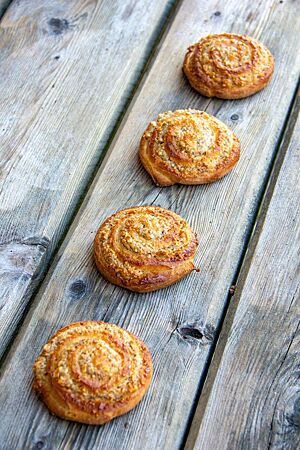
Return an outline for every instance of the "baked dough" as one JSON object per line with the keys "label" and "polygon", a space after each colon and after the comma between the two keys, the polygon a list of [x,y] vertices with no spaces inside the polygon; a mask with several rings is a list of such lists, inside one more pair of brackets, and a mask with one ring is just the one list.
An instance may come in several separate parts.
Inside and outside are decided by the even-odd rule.
{"label": "baked dough", "polygon": [[204,184],[217,180],[227,174],[238,161],[240,153],[240,145],[237,136],[223,122],[204,112],[190,109],[186,110],[170,111],[159,115],[157,120],[149,124],[141,139],[140,148],[140,158],[145,168],[152,177],[155,183],[161,186],[168,186],[176,183],[187,184]]}
{"label": "baked dough", "polygon": [[85,321],[71,324],[61,329],[48,341],[34,365],[34,387],[53,414],[65,419],[90,424],[102,424],[129,411],[137,405],[144,395],[150,383],[152,376],[152,365],[151,354],[143,342],[131,333],[113,324],[93,321]]}
{"label": "baked dough", "polygon": [[274,67],[274,61],[271,52],[260,42],[250,37],[243,35],[225,33],[221,34],[209,35],[203,38],[197,43],[189,47],[184,62],[183,69],[192,87],[205,96],[210,97],[217,97],[225,99],[236,99],[249,96],[263,89],[269,82],[273,73]]}
{"label": "baked dough", "polygon": [[106,279],[115,284],[136,292],[150,292],[168,286],[174,283],[189,273],[194,269],[193,260],[198,242],[195,234],[185,220],[172,211],[156,206],[140,206],[124,209],[114,214],[101,225],[95,237],[94,246],[95,261],[99,270]]}

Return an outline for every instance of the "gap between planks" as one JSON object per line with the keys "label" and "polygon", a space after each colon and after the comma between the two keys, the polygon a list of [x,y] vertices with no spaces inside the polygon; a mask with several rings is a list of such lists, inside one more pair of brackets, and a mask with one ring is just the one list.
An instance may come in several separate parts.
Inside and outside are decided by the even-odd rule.
{"label": "gap between planks", "polygon": [[245,282],[248,274],[258,241],[264,225],[265,220],[280,171],[286,155],[294,130],[300,110],[300,79],[299,79],[282,131],[269,173],[266,179],[257,208],[256,216],[253,221],[241,260],[236,274],[232,282],[234,289],[233,295],[229,294],[224,310],[214,346],[211,350],[210,360],[208,364],[207,369],[199,385],[198,397],[195,403],[194,410],[192,414],[190,425],[187,430],[186,437],[181,446],[182,450],[193,450],[207,405],[216,377],[219,367],[230,332],[239,303]]}
{"label": "gap between planks", "polygon": [[3,17],[10,6],[14,1],[15,0],[0,0],[0,22],[2,18]]}

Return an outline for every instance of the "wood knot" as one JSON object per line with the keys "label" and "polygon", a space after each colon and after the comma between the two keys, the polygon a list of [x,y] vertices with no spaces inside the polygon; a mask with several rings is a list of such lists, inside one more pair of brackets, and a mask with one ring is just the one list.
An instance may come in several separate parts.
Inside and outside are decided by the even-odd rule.
{"label": "wood knot", "polygon": [[194,339],[199,339],[199,340],[203,338],[203,335],[201,331],[196,328],[188,327],[188,326],[186,327],[182,327],[178,329],[178,331],[182,338],[185,339],[190,337]]}
{"label": "wood knot", "polygon": [[221,16],[221,12],[220,11],[216,11],[214,14],[214,16],[219,17],[217,16]]}
{"label": "wood knot", "polygon": [[50,33],[56,35],[60,35],[66,31],[70,28],[69,23],[67,19],[53,18],[51,18],[48,22],[48,24],[50,29]]}
{"label": "wood knot", "polygon": [[294,429],[300,430],[300,398],[297,398],[294,403],[293,409],[291,413],[286,415],[286,418],[289,426]]}
{"label": "wood knot", "polygon": [[79,280],[76,280],[70,285],[69,290],[71,298],[75,300],[78,300],[84,297],[87,291],[87,286],[85,281],[81,279],[77,279]]}
{"label": "wood knot", "polygon": [[239,119],[239,115],[238,114],[234,114],[231,116],[231,120],[236,121]]}
{"label": "wood knot", "polygon": [[207,344],[213,341],[215,332],[215,328],[210,325],[203,326],[199,326],[195,324],[185,324],[176,328],[176,331],[182,339],[191,343],[196,342],[194,343],[199,343],[203,345]]}
{"label": "wood knot", "polygon": [[42,449],[44,447],[44,443],[43,441],[39,441],[35,444],[34,449],[39,450],[37,449]]}

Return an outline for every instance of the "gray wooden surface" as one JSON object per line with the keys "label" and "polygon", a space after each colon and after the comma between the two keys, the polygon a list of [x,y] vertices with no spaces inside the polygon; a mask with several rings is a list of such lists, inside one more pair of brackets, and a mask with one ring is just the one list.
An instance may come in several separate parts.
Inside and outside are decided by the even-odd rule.
{"label": "gray wooden surface", "polygon": [[286,154],[275,188],[271,184],[270,189],[274,190],[264,223],[254,252],[249,271],[238,299],[238,305],[217,375],[213,384],[195,448],[211,450],[236,449],[277,449],[292,450],[300,448],[300,402],[299,365],[300,335],[299,331],[300,307],[299,260],[300,250],[300,193],[299,174],[300,152],[300,116],[293,134],[287,137],[290,141]]}
{"label": "gray wooden surface", "polygon": [[131,1],[112,1],[25,0],[12,2],[1,21],[0,34],[0,97],[1,174],[0,197],[1,213],[0,236],[0,314],[1,326],[0,337],[3,345],[7,344],[24,311],[25,307],[59,240],[64,234],[67,226],[95,169],[101,160],[101,154],[116,123],[139,77],[168,13],[175,2],[170,0],[155,2],[149,0]]}
{"label": "gray wooden surface", "polygon": [[[8,448],[71,448],[170,449],[179,448],[185,438],[199,385],[204,374],[231,284],[235,277],[255,215],[258,203],[294,93],[300,66],[300,57],[297,45],[300,36],[296,33],[298,4],[291,1],[281,3],[269,0],[259,4],[232,0],[226,2],[226,9],[222,0],[205,1],[185,0],[178,11],[170,29],[165,35],[155,59],[134,98],[130,110],[122,122],[90,189],[62,245],[14,343],[4,362],[1,384],[1,402],[5,402],[5,414],[1,422],[1,435]],[[88,427],[63,421],[51,416],[31,390],[31,366],[42,345],[55,330],[70,322],[84,319],[102,319],[116,323],[138,334],[149,346],[153,355],[155,369],[153,382],[148,394],[135,410],[103,427]],[[196,262],[201,268],[201,273],[194,273],[179,283],[161,291],[142,295],[132,293],[105,282],[97,272],[91,257],[91,246],[97,227],[108,215],[125,206],[151,203],[170,208],[187,218],[198,234],[200,242]],[[205,109],[232,127],[241,139],[242,147],[241,160],[231,174],[215,184],[195,187],[179,186],[161,189],[154,186],[138,161],[137,148],[141,134],[149,121],[161,111],[186,107]],[[241,101],[208,100],[193,92],[181,74],[181,67],[186,47],[203,35],[224,30],[249,34],[262,40],[275,55],[276,69],[273,80],[269,87],[257,95]]]}

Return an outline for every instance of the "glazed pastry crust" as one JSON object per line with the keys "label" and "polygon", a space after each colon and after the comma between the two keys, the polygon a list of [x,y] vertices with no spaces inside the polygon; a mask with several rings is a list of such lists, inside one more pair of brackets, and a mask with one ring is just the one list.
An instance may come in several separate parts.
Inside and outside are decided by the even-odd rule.
{"label": "glazed pastry crust", "polygon": [[205,184],[215,181],[224,176],[234,167],[240,157],[240,145],[237,136],[223,123],[214,117],[202,111],[189,109],[185,110],[170,111],[159,115],[157,120],[149,124],[141,139],[139,153],[142,163],[157,185],[168,186],[178,183],[191,185],[196,184]]}
{"label": "glazed pastry crust", "polygon": [[110,282],[136,292],[150,292],[171,285],[195,269],[193,261],[198,242],[195,234],[185,220],[170,210],[155,206],[141,206],[124,209],[112,215],[100,226],[94,241],[94,255],[97,266],[102,275]]}
{"label": "glazed pastry crust", "polygon": [[85,321],[71,324],[61,329],[48,341],[34,365],[34,387],[52,413],[64,419],[95,425],[103,424],[129,411],[139,403],[149,386],[153,372],[151,355],[145,344],[133,334],[113,324],[93,321]]}
{"label": "glazed pastry crust", "polygon": [[265,87],[269,82],[272,76],[274,69],[274,60],[270,51],[260,42],[250,37],[243,35],[225,33],[223,34],[209,35],[203,38],[197,43],[188,48],[184,61],[183,70],[189,81],[192,87],[203,95],[209,97],[216,97],[224,99],[237,99],[246,97],[256,93]]}

